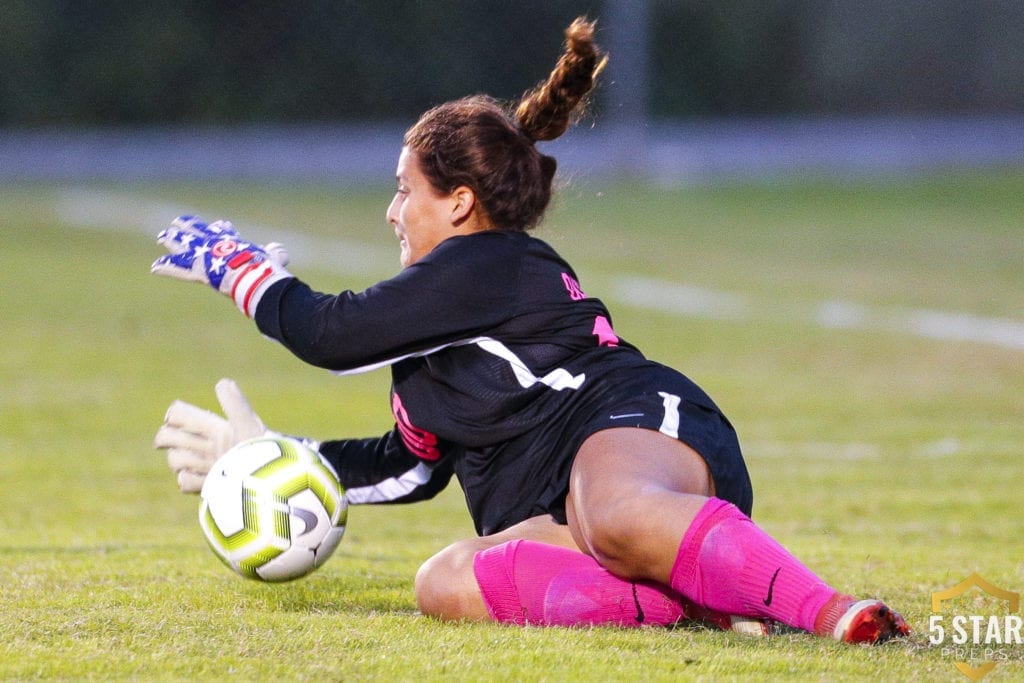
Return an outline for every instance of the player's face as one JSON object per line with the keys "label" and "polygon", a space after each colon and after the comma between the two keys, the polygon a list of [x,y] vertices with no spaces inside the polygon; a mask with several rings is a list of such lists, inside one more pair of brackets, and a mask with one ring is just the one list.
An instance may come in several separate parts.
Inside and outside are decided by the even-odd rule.
{"label": "player's face", "polygon": [[386,218],[393,227],[401,245],[400,261],[403,268],[412,265],[429,253],[442,241],[456,234],[452,221],[453,200],[451,196],[439,194],[421,171],[418,156],[407,147],[403,147],[399,159],[396,174],[398,186],[394,197],[387,210]]}

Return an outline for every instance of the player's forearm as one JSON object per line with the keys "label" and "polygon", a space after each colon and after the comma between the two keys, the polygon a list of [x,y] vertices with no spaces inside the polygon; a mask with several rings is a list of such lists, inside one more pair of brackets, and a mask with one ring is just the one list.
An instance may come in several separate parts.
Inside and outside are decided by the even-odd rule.
{"label": "player's forearm", "polygon": [[416,457],[403,447],[393,432],[381,438],[336,440],[321,442],[320,452],[334,468],[352,504],[378,504],[407,503],[430,499],[446,487],[453,473],[450,463],[446,458],[436,462],[427,462]]}

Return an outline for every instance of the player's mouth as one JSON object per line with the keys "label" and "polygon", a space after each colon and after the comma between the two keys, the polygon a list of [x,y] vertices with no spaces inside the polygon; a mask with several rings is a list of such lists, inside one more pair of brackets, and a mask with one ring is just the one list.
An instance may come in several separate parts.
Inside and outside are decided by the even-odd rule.
{"label": "player's mouth", "polygon": [[399,241],[400,250],[399,259],[400,262],[403,267],[407,267],[410,263],[411,256],[410,249],[410,245],[407,237],[397,226],[395,229],[395,234]]}

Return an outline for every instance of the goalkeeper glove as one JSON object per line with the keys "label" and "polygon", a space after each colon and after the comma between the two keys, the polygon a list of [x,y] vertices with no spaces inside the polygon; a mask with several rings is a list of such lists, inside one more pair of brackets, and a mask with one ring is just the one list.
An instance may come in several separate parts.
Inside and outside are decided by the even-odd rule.
{"label": "goalkeeper glove", "polygon": [[176,474],[179,488],[183,493],[199,493],[213,463],[230,448],[244,440],[275,433],[268,431],[261,419],[257,416],[236,383],[229,379],[222,379],[215,386],[216,395],[226,418],[181,401],[172,402],[154,440],[154,447],[167,450],[168,467]]}
{"label": "goalkeeper glove", "polygon": [[287,253],[280,244],[270,243],[265,247],[243,240],[230,222],[220,220],[208,225],[196,216],[180,216],[173,221],[170,228],[161,232],[156,240],[171,253],[157,259],[151,266],[151,272],[184,280],[208,283],[216,290],[232,298],[238,308],[248,317],[252,317],[263,294],[272,284],[292,276],[284,267],[288,261]]}

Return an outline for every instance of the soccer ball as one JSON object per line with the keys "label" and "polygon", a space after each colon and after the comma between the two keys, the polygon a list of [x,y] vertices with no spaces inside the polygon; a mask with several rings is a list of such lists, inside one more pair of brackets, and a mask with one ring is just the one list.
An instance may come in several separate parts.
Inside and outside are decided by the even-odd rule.
{"label": "soccer ball", "polygon": [[210,547],[225,564],[243,576],[254,580],[275,582],[291,580],[308,574],[325,562],[334,551],[343,536],[347,519],[347,501],[336,474],[320,455],[297,440],[285,436],[267,435],[240,443],[221,456],[211,468],[202,488],[199,521]]}

